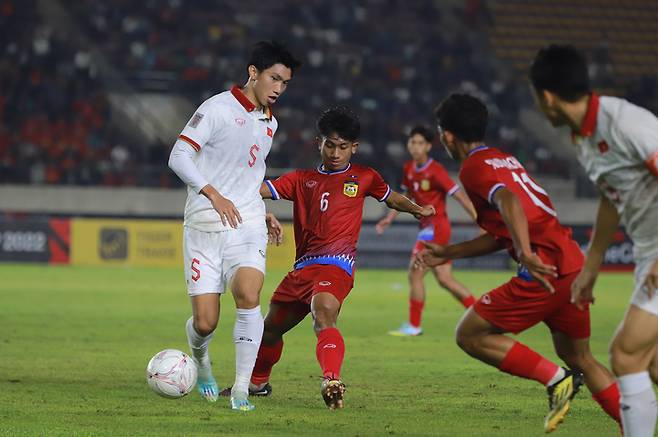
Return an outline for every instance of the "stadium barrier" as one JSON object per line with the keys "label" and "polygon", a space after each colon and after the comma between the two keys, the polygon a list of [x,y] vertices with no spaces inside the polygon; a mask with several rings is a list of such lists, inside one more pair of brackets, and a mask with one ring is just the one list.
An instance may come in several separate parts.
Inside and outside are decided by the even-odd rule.
{"label": "stadium barrier", "polygon": [[8,217],[10,218],[0,216],[0,261],[7,262],[38,262],[58,264],[69,264],[70,244],[70,219],[65,219],[23,216]]}
{"label": "stadium barrier", "polygon": [[[178,219],[161,220],[139,219],[77,218],[58,218],[21,214],[0,214],[0,262],[34,262],[96,266],[116,265],[131,266],[182,267],[182,222]],[[373,223],[364,223],[359,242],[357,262],[357,268],[407,268],[418,227],[413,223],[396,223],[382,235],[376,235]],[[629,271],[633,269],[632,244],[625,232],[619,229],[606,253],[603,268],[607,270]],[[295,253],[293,226],[288,223],[284,225],[284,242],[282,246],[268,246],[267,268],[288,269],[293,265]],[[458,260],[453,263],[456,268],[473,269],[509,269],[514,267],[506,253],[501,252],[485,257]],[[478,233],[474,225],[456,224],[452,228],[452,241],[462,241],[472,238]],[[576,225],[572,227],[574,237],[584,251],[592,233],[592,226]]]}
{"label": "stadium barrier", "polygon": [[[112,265],[178,267],[183,266],[182,241],[182,223],[178,220],[152,220],[90,219],[72,219],[71,230],[72,237],[71,254],[71,263],[77,265]],[[292,236],[292,226],[287,224],[283,227],[286,237],[282,246],[268,246],[268,268],[288,268],[294,259],[294,240]]]}

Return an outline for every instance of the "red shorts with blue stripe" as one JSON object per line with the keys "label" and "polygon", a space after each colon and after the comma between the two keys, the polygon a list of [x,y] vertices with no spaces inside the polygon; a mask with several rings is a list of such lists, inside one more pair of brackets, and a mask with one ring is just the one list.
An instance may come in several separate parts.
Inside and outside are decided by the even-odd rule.
{"label": "red shorts with blue stripe", "polygon": [[322,292],[326,292],[335,296],[341,304],[348,295],[353,287],[353,277],[340,267],[334,265],[312,264],[298,270],[294,270],[288,273],[281,282],[273,294],[271,301],[285,303],[300,302],[310,306],[313,296]]}
{"label": "red shorts with blue stripe", "polygon": [[419,230],[416,243],[412,251],[412,257],[413,257],[424,248],[421,241],[427,241],[442,245],[446,245],[450,243],[451,227],[449,220],[445,219],[440,220],[434,220],[431,225],[425,227]]}
{"label": "red shorts with blue stripe", "polygon": [[580,311],[575,305],[570,303],[571,285],[579,272],[578,271],[550,280],[556,292],[552,294],[537,281],[528,281],[519,277],[515,277],[506,283],[480,297],[474,306],[475,312],[490,323],[505,331],[517,334],[535,325],[540,322],[544,322],[552,331],[564,333],[571,338],[578,339],[590,338],[590,321],[589,308]]}

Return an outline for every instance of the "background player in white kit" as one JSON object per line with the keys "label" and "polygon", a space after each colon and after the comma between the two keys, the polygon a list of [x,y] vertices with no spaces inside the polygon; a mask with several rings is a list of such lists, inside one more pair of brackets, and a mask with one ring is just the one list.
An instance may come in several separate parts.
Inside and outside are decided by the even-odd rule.
{"label": "background player in white kit", "polygon": [[658,383],[658,119],[650,112],[620,98],[599,96],[590,91],[587,66],[584,56],[573,47],[552,45],[539,51],[530,70],[530,76],[540,109],[554,126],[570,126],[578,159],[590,178],[599,187],[601,198],[593,234],[584,268],[572,285],[572,301],[581,306],[593,302],[593,287],[606,250],[620,221],[634,243],[635,287],[629,308],[611,343],[610,350],[612,370],[617,377],[621,394],[621,413],[624,436],[653,436],[656,422],[657,410],[655,393],[651,381]]}
{"label": "background player in white kit", "polygon": [[248,78],[246,85],[217,94],[201,104],[179,136],[170,155],[169,166],[189,187],[184,216],[184,270],[193,313],[186,326],[188,340],[193,356],[199,367],[198,387],[202,396],[212,403],[218,399],[218,386],[212,374],[208,346],[219,319],[219,296],[230,287],[236,304],[236,319],[233,335],[236,351],[236,375],[231,394],[231,408],[248,412],[254,408],[248,400],[248,386],[262,337],[263,320],[259,304],[260,293],[264,279],[266,246],[268,237],[264,204],[258,191],[265,176],[265,160],[270,150],[277,123],[270,109],[285,90],[295,70],[300,64],[283,45],[272,42],[260,42],[255,45],[247,66]]}

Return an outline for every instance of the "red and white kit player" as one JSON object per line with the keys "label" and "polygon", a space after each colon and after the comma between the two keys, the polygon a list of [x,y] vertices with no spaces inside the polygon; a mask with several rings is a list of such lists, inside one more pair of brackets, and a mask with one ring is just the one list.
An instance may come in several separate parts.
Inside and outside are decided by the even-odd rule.
{"label": "red and white kit player", "polygon": [[374,169],[349,162],[357,149],[360,126],[358,119],[348,108],[340,107],[324,111],[317,123],[322,164],[318,169],[293,171],[262,185],[261,195],[265,198],[290,200],[294,202],[294,219],[296,258],[293,269],[280,283],[273,295],[265,322],[264,336],[251,380],[251,394],[268,395],[272,392],[269,380],[272,368],[280,359],[283,348],[283,335],[299,323],[311,312],[315,332],[317,336],[316,355],[324,377],[321,387],[321,393],[329,409],[342,408],[344,385],[339,378],[345,350],[343,338],[336,324],[339,312],[354,283],[356,247],[362,223],[364,198],[370,196],[397,210],[425,217],[435,214],[432,206],[420,207],[407,198],[393,191]]}
{"label": "red and white kit player", "polygon": [[[409,266],[409,319],[400,328],[388,333],[395,336],[416,336],[422,334],[421,322],[426,296],[424,277],[430,269],[440,286],[449,292],[466,308],[474,304],[476,300],[468,288],[453,277],[451,264],[447,263],[429,269],[413,267],[413,258],[423,248],[422,241],[428,241],[443,245],[449,244],[451,228],[446,209],[446,197],[451,196],[457,200],[470,216],[475,220],[475,211],[469,199],[450,177],[442,165],[432,159],[429,154],[434,136],[433,131],[423,126],[416,126],[410,132],[406,146],[412,158],[403,166],[402,192],[421,205],[433,205],[436,211],[436,216],[421,219],[416,243],[412,252],[412,260]],[[382,234],[398,215],[397,211],[391,211],[375,225],[377,233]]]}
{"label": "red and white kit player", "polygon": [[[519,264],[519,274],[506,283],[486,293],[467,311],[457,327],[457,343],[468,354],[507,373],[540,382],[547,387],[550,409],[544,424],[546,433],[553,431],[569,410],[570,402],[583,380],[605,412],[619,422],[619,392],[611,373],[592,356],[589,347],[590,323],[588,307],[578,308],[570,302],[572,284],[582,267],[584,258],[577,243],[571,237],[571,230],[561,225],[548,194],[528,174],[519,161],[510,155],[483,144],[488,118],[487,108],[480,100],[465,94],[452,94],[436,111],[442,142],[449,154],[461,164],[459,178],[477,212],[478,225],[487,232],[476,239],[455,245],[443,246],[427,243],[428,248],[419,253],[419,260],[429,264],[437,264],[452,259],[485,255],[505,248]],[[562,368],[504,333],[517,334],[541,322],[545,323],[550,329],[556,353],[572,370]]]}
{"label": "red and white kit player", "polygon": [[583,54],[572,46],[553,45],[539,50],[530,70],[530,77],[538,106],[553,126],[568,126],[571,130],[576,156],[592,182],[600,189],[600,202],[584,268],[572,287],[572,301],[578,305],[586,305],[593,300],[593,290],[600,266],[617,227],[621,222],[633,242],[633,256],[635,263],[635,285],[629,307],[610,345],[611,368],[617,377],[621,394],[621,413],[624,435],[634,437],[654,437],[658,410],[653,384],[658,383],[658,118],[649,111],[621,98],[597,95],[590,88],[587,63]]}
{"label": "red and white kit player", "polygon": [[236,351],[236,375],[231,396],[231,408],[248,412],[254,407],[248,400],[248,385],[262,335],[263,323],[259,302],[265,269],[265,254],[268,237],[264,204],[258,192],[265,174],[265,162],[278,126],[270,108],[285,90],[299,62],[282,46],[276,43],[260,42],[255,47],[247,65],[249,77],[245,87],[236,86],[205,101],[197,110],[181,133],[171,152],[169,165],[187,185],[188,193],[184,216],[184,272],[193,313],[186,326],[189,345],[199,370],[198,387],[202,396],[213,403],[218,397],[218,386],[212,374],[208,346],[219,319],[219,298],[230,286],[236,305],[236,319],[233,335]]}

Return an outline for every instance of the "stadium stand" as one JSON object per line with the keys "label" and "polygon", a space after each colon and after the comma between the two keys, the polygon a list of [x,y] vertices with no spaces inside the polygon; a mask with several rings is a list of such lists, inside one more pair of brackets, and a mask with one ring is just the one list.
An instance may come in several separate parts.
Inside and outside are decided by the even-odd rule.
{"label": "stadium stand", "polygon": [[[269,158],[270,169],[311,166],[316,162],[313,122],[320,110],[337,102],[352,105],[361,114],[364,131],[359,160],[376,167],[390,180],[396,181],[406,153],[403,142],[404,132],[418,122],[431,123],[431,109],[450,91],[461,90],[482,96],[492,108],[493,119],[488,141],[521,157],[530,171],[559,176],[574,176],[572,168],[528,127],[519,122],[519,112],[533,105],[522,75],[535,47],[549,41],[579,40],[598,60],[597,82],[618,93],[624,86],[640,98],[648,98],[647,88],[655,87],[655,79],[639,77],[658,64],[658,58],[639,33],[654,29],[656,23],[605,31],[616,44],[599,44],[598,28],[606,26],[606,17],[623,9],[631,18],[634,9],[612,3],[585,18],[585,26],[571,26],[589,4],[561,0],[560,15],[540,15],[549,2],[497,1],[444,2],[424,0],[409,4],[392,0],[367,0],[351,11],[319,0],[292,2],[253,2],[202,0],[174,0],[158,2],[83,0],[66,5],[65,12],[73,25],[64,26],[36,0],[3,0],[0,10],[0,25],[5,54],[0,65],[0,183],[175,187],[181,184],[166,167],[166,156],[173,141],[147,140],[126,128],[116,117],[119,85],[135,94],[146,93],[185,97],[193,106],[244,76],[244,57],[255,40],[274,38],[285,42],[304,59],[304,65],[275,111],[282,124]],[[450,168],[454,166],[437,147],[433,154]],[[419,27],[420,17],[437,25]],[[487,55],[493,45],[499,60]],[[542,38],[534,30],[542,26]]]}

